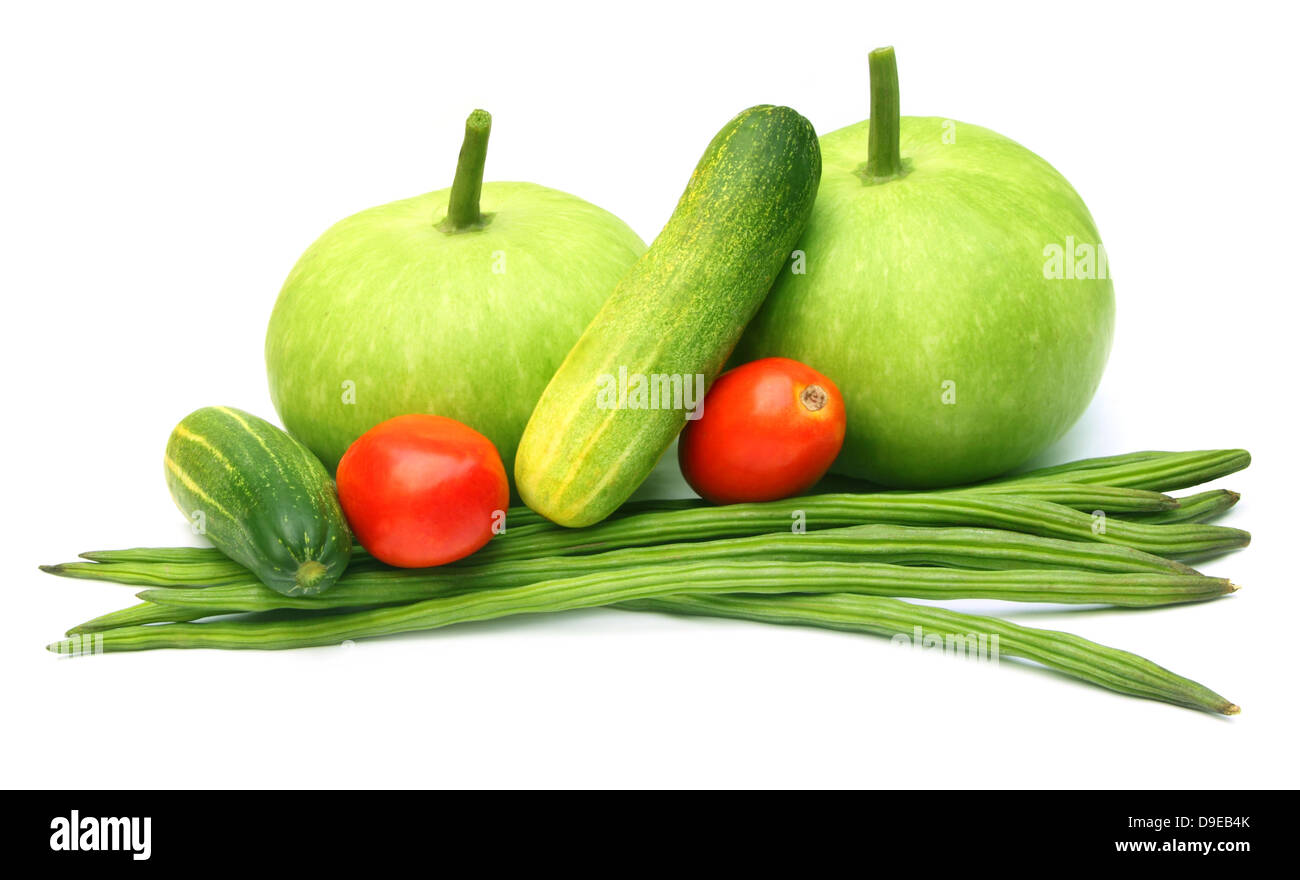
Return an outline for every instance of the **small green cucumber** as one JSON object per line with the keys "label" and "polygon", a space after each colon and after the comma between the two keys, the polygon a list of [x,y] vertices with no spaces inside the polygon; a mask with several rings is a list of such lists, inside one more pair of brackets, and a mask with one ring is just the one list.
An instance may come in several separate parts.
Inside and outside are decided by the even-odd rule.
{"label": "small green cucumber", "polygon": [[280,429],[251,414],[228,407],[206,407],[189,414],[173,429],[165,453],[166,480],[172,497],[193,528],[233,560],[250,569],[267,587],[289,596],[315,595],[329,589],[343,573],[351,557],[351,536],[331,480],[323,465],[305,446]]}

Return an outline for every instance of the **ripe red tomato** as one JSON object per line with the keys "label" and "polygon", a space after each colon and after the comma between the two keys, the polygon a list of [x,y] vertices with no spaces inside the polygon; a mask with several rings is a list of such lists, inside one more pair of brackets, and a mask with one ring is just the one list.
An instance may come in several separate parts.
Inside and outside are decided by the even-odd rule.
{"label": "ripe red tomato", "polygon": [[509,504],[508,482],[502,461],[494,445],[483,435],[460,422],[441,416],[415,414],[396,417],[373,427],[354,442],[343,455],[337,470],[337,484],[342,509],[362,545],[374,556],[387,564],[403,567],[436,566],[465,557],[487,544]]}
{"label": "ripe red tomato", "polygon": [[839,453],[845,434],[845,411],[842,396],[831,380],[805,364],[789,359],[772,357],[750,362],[720,375],[705,396],[702,417],[687,424],[679,441],[679,465],[690,486],[703,497],[718,504],[774,500],[803,493],[823,476]]}

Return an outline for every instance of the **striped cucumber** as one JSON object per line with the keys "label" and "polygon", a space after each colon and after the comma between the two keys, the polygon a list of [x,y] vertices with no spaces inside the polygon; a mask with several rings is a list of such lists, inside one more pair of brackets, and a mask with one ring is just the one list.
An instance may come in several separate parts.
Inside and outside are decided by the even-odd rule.
{"label": "striped cucumber", "polygon": [[351,557],[351,536],[330,478],[323,465],[303,444],[261,418],[230,407],[207,407],[191,413],[176,426],[169,439],[165,456],[166,480],[173,499],[197,532],[203,534],[222,552],[251,571],[271,589],[289,596],[315,595],[331,587],[343,573]]}
{"label": "striped cucumber", "polygon": [[675,211],[648,251],[628,270],[547,386],[527,425],[516,457],[515,476],[519,495],[529,507],[563,526],[586,526],[608,517],[643,481],[693,413],[788,259],[810,214],[821,174],[821,157],[813,125],[791,108],[763,105],[744,110],[715,136],[698,164]]}

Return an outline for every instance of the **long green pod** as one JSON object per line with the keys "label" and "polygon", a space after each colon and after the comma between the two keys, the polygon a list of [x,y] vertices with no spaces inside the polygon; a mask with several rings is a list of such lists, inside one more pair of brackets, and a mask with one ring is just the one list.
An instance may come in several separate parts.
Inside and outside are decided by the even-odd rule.
{"label": "long green pod", "polygon": [[1142,452],[1083,460],[1037,469],[981,485],[1021,485],[1037,481],[1058,482],[1081,482],[1118,487],[1127,487],[1166,492],[1206,483],[1247,468],[1251,461],[1250,453],[1242,448],[1181,452]]}
{"label": "long green pod", "polygon": [[460,569],[392,570],[346,574],[328,595],[306,599],[283,596],[251,582],[192,589],[168,588],[143,591],[138,597],[152,603],[197,608],[210,615],[293,608],[302,609],[349,608],[403,603],[474,590],[502,588],[602,572],[672,563],[747,560],[765,563],[788,561],[867,562],[993,570],[1035,569],[1050,581],[1050,571],[1169,576],[1166,586],[1221,593],[1227,591],[1227,581],[1204,579],[1185,565],[1124,547],[1058,540],[996,530],[924,528],[878,525],[825,530],[803,534],[787,533],[623,549],[597,554],[507,561]]}
{"label": "long green pod", "polygon": [[[122,609],[98,616],[73,627],[66,632],[67,636],[105,631],[122,627],[193,620],[209,615],[201,606],[195,608],[157,604],[149,601],[144,601]],[[259,582],[258,586],[265,589]]]}
{"label": "long green pod", "polygon": [[1152,554],[1176,558],[1197,558],[1248,545],[1249,533],[1236,529],[1200,524],[1153,526],[1112,518],[1102,519],[1053,503],[1000,495],[958,494],[831,494],[764,502],[632,515],[584,529],[541,532],[491,542],[474,557],[479,563],[507,559],[600,552],[622,547],[780,532],[799,526],[810,530],[869,524],[968,526],[1012,530],[1040,536],[1123,545]]}
{"label": "long green pod", "polygon": [[[1237,590],[1229,580],[1192,573],[1148,572],[1121,574],[1082,570],[1019,569],[989,570],[894,566],[888,563],[861,563],[863,577],[853,589],[868,594],[934,599],[1000,599],[1011,601],[1148,607],[1208,600]],[[349,608],[372,608],[464,594],[535,582],[522,576],[514,581],[501,579],[486,587],[411,578],[370,584],[365,577],[344,585],[323,602],[283,596],[254,583],[201,589],[146,590],[138,595],[144,602],[95,618],[67,631],[69,636],[143,624],[190,621],[208,617],[292,609],[316,611]],[[660,563],[608,568],[577,565],[552,579],[566,578],[601,570],[656,572]],[[745,564],[764,565],[787,560],[782,553],[746,557]],[[580,563],[600,557],[572,557],[573,562]],[[883,568],[899,568],[886,577],[880,577]]]}
{"label": "long green pod", "polygon": [[[1202,601],[1233,592],[1238,588],[1228,580],[1196,574],[1148,573],[1113,574],[1085,571],[1014,569],[996,571],[898,565],[889,563],[829,561],[815,563],[764,557],[729,564],[739,570],[754,568],[758,574],[755,582],[765,585],[771,566],[786,563],[799,567],[818,565],[836,583],[835,590],[928,599],[997,599],[1009,601],[1072,604],[1103,604],[1134,607],[1144,607]],[[220,599],[203,590],[144,591],[140,597],[148,602],[203,611],[207,615],[287,609],[321,610],[319,604],[302,601],[290,605],[268,597],[265,605],[255,601],[242,608],[221,607]],[[395,592],[375,591],[368,601],[358,595],[360,606],[402,604],[429,599],[417,590],[402,590],[407,598],[397,598]],[[664,571],[660,562],[608,570],[669,576],[674,570]],[[445,592],[454,595],[484,591],[459,586]],[[548,579],[554,581],[587,576],[575,574]]]}
{"label": "long green pod", "polygon": [[1207,687],[1178,675],[1138,655],[1063,632],[1025,627],[995,618],[967,614],[888,598],[843,594],[812,596],[757,597],[722,595],[682,596],[642,600],[620,606],[632,610],[733,618],[770,623],[811,626],[894,637],[936,637],[941,643],[959,645],[982,639],[987,646],[996,637],[998,655],[1024,658],[1084,681],[1125,694],[1227,715],[1238,714],[1240,708]]}
{"label": "long green pod", "polygon": [[1105,468],[1138,466],[1148,464],[1156,460],[1168,460],[1171,456],[1200,455],[1207,451],[1203,450],[1175,452],[1147,450],[1079,459],[1055,465],[1045,466],[989,481],[985,484],[1002,483],[1033,479],[1046,476],[1072,474]]}
{"label": "long green pod", "polygon": [[[1173,510],[1178,507],[1178,499],[1157,491],[1115,486],[1099,486],[1083,482],[1057,482],[1035,481],[1022,485],[959,486],[955,489],[941,489],[929,494],[945,495],[949,494],[976,493],[988,495],[1014,495],[1019,498],[1029,498],[1051,502],[1089,513],[1099,510],[1111,513],[1155,513]],[[703,498],[656,498],[629,502],[609,516],[613,517],[653,511],[679,511],[711,506]],[[550,522],[535,514],[544,523]]]}
{"label": "long green pod", "polygon": [[671,218],[644,255],[625,274],[548,384],[523,434],[515,464],[516,485],[524,503],[562,526],[581,527],[606,519],[641,484],[702,402],[703,392],[716,377],[791,254],[811,212],[821,173],[820,149],[812,123],[788,107],[761,105],[743,111],[720,130],[705,150]]}
{"label": "long green pod", "polygon": [[[39,566],[41,571],[61,577],[94,580],[149,587],[197,587],[248,582],[251,575],[250,570],[228,558],[214,558],[202,553],[202,548],[153,548],[158,550],[193,549],[197,551],[191,562],[166,561],[152,562],[133,559],[128,561],[98,562],[77,561]],[[347,572],[390,569],[364,552],[355,551],[346,568]],[[103,551],[106,555],[115,551]]]}
{"label": "long green pod", "polygon": [[[439,628],[452,624],[529,613],[552,612],[605,605],[639,598],[702,593],[818,593],[851,591],[888,595],[908,594],[930,599],[965,598],[1111,603],[1146,591],[1162,600],[1187,601],[1220,595],[1232,587],[1216,579],[1198,579],[1194,597],[1187,595],[1187,578],[1165,575],[1107,575],[1091,573],[1052,572],[1048,577],[1031,569],[1000,572],[901,566],[871,563],[757,561],[662,564],[546,581],[516,587],[480,591],[393,606],[344,613],[314,614],[283,620],[251,619],[122,627],[103,632],[103,652],[164,648],[247,648],[278,649],[336,644],[344,640]],[[57,653],[77,653],[76,641],[54,643],[49,648]]]}
{"label": "long green pod", "polygon": [[[209,561],[205,557],[189,563],[167,562],[72,562],[40,566],[40,571],[62,577],[93,580],[149,587],[197,587],[248,582],[251,576],[249,569],[229,559]],[[354,570],[351,564],[347,570]]]}
{"label": "long green pod", "polygon": [[922,493],[931,495],[972,494],[1007,496],[1050,502],[1089,513],[1099,510],[1109,513],[1153,513],[1169,511],[1177,508],[1179,502],[1170,496],[1149,490],[1092,485],[1087,483],[1052,482],[1028,482],[1023,484],[976,486]]}
{"label": "long green pod", "polygon": [[1205,522],[1226,513],[1241,499],[1239,494],[1229,490],[1217,489],[1179,498],[1179,504],[1172,509],[1149,513],[1130,513],[1123,517],[1128,520],[1149,525],[1163,525],[1192,522]]}
{"label": "long green pod", "polygon": [[[133,563],[164,564],[168,563],[187,564],[228,561],[228,557],[216,548],[206,547],[174,546],[176,547],[142,547],[111,550],[87,551],[79,554],[79,558],[90,562],[110,564]],[[354,546],[353,561],[364,551],[358,546]],[[42,570],[54,568],[58,566],[41,566]]]}
{"label": "long green pod", "polygon": [[[345,640],[421,630],[524,613],[542,613],[673,596],[670,602],[624,606],[643,609],[689,611],[689,598],[718,599],[717,593],[729,591],[753,594],[774,591],[822,592],[843,584],[864,587],[863,565],[787,563],[773,566],[697,565],[659,567],[652,572],[625,572],[557,581],[506,590],[483,592],[349,614],[319,614],[288,620],[242,620],[126,627],[96,634],[91,642],[80,636],[50,644],[50,650],[63,654],[100,653],[169,648],[279,649],[337,644]],[[1092,683],[1126,693],[1233,715],[1238,708],[1213,692],[1137,656],[1063,633],[1022,627],[1003,621],[921,606],[882,597],[850,596],[832,593],[825,596],[739,597],[731,604],[710,601],[696,604],[702,613],[787,623],[803,623],[849,630],[912,635],[916,626],[942,637],[997,636],[999,653],[1030,659]],[[972,576],[997,577],[985,572],[965,572]]]}

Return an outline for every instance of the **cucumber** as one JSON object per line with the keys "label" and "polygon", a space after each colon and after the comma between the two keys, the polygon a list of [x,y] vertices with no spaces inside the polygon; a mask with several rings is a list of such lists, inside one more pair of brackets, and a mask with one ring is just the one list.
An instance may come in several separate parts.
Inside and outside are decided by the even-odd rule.
{"label": "cucumber", "polygon": [[713,381],[791,254],[811,211],[821,174],[821,157],[813,125],[791,108],[763,105],[744,110],[715,136],[698,164],[670,220],[646,253],[628,270],[549,383],[526,426],[515,462],[517,492],[529,507],[563,526],[584,526],[602,520],[623,503],[644,480],[698,407],[703,390]]}
{"label": "cucumber", "polygon": [[352,548],[351,535],[330,478],[323,465],[303,444],[261,418],[230,407],[205,407],[190,414],[175,427],[168,441],[165,456],[166,480],[173,499],[194,529],[230,558],[251,570],[265,585],[286,596],[318,595],[333,585],[349,563]]}

